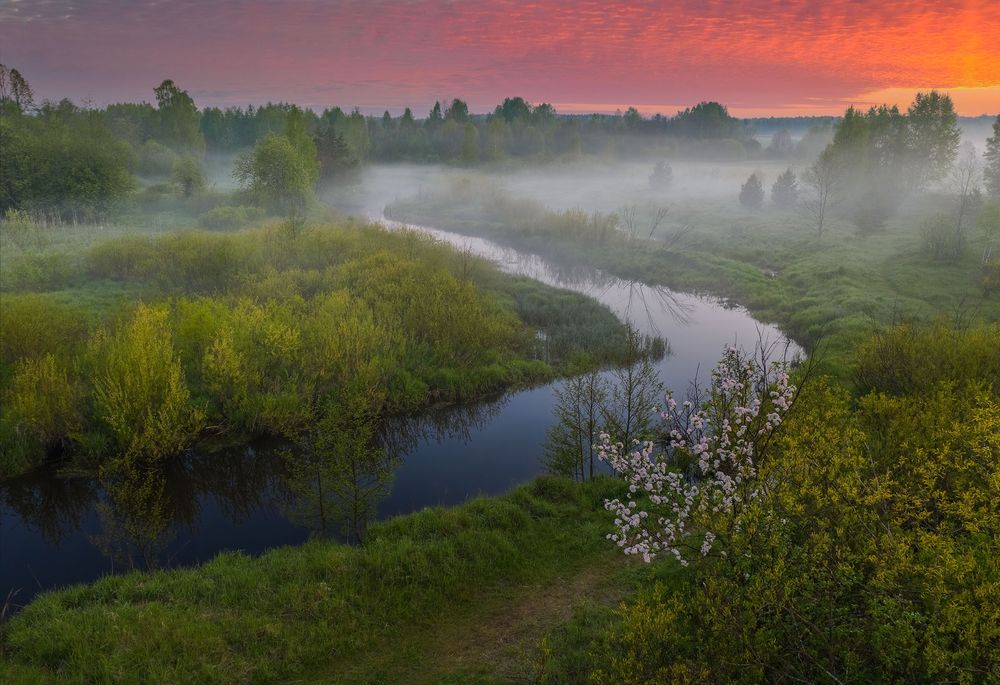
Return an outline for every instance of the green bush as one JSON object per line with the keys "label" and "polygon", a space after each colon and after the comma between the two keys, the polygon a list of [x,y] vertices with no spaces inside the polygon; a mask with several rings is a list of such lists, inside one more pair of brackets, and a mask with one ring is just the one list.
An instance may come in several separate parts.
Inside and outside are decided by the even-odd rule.
{"label": "green bush", "polygon": [[140,304],[131,320],[121,325],[112,334],[98,334],[91,343],[90,362],[94,388],[94,404],[96,416],[116,447],[117,453],[125,460],[152,463],[177,454],[193,442],[202,426],[203,412],[192,404],[179,359],[174,349],[168,311],[165,307],[148,307]]}
{"label": "green bush", "polygon": [[201,215],[198,220],[200,226],[210,229],[221,230],[230,230],[245,227],[266,216],[266,211],[260,207],[226,205],[217,207]]}

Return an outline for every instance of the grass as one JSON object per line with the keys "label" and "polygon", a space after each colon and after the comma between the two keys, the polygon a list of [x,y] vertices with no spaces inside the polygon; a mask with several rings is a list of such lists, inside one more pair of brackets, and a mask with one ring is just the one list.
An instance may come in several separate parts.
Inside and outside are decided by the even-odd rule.
{"label": "grass", "polygon": [[560,478],[542,477],[501,497],[475,500],[453,509],[434,508],[374,525],[363,547],[321,542],[274,550],[258,558],[228,552],[201,567],[108,577],[95,583],[43,594],[4,627],[0,647],[0,682],[170,682],[175,683],[296,682],[492,682],[530,673],[538,657],[535,640],[572,614],[572,607],[595,595],[612,604],[649,569],[630,568],[604,537],[610,523],[599,502],[622,488],[622,482],[602,477],[581,486]]}

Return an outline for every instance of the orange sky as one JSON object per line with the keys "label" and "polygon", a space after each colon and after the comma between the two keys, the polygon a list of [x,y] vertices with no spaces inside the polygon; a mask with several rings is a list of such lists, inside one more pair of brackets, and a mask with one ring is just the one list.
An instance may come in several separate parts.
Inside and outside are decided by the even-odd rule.
{"label": "orange sky", "polygon": [[973,0],[964,2],[827,0],[795,3],[757,0],[749,2],[583,2],[442,1],[204,0],[128,2],[115,0],[0,0],[0,61],[20,69],[43,97],[88,98],[97,103],[151,98],[151,88],[163,78],[172,78],[194,95],[199,104],[241,104],[286,99],[310,106],[340,105],[378,111],[412,105],[419,116],[437,99],[464,97],[475,111],[486,111],[508,94],[555,103],[560,112],[609,111],[633,105],[645,113],[673,111],[704,99],[720,100],[741,116],[839,113],[848,105],[888,101],[906,104],[916,89],[947,89],[963,114],[1000,113],[1000,1]]}

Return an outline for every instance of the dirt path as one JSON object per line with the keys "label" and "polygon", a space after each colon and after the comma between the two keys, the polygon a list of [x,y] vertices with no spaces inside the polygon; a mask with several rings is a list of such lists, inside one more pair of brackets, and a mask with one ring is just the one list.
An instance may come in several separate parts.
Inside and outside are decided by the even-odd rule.
{"label": "dirt path", "polygon": [[432,683],[449,673],[484,670],[502,682],[520,683],[532,681],[540,640],[545,634],[571,618],[575,607],[586,601],[607,605],[615,605],[627,596],[631,590],[614,581],[625,565],[623,561],[616,559],[581,569],[574,575],[557,578],[545,585],[518,588],[504,601],[490,602],[474,614],[444,626],[435,634],[426,654],[426,663],[433,666],[417,683]]}

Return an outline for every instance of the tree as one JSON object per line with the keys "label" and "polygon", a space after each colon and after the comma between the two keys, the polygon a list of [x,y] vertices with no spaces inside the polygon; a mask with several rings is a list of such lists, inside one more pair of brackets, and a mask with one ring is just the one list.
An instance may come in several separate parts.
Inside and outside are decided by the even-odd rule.
{"label": "tree", "polygon": [[173,344],[167,308],[140,305],[131,320],[121,326],[112,334],[97,337],[92,350],[94,360],[94,406],[97,415],[107,430],[118,455],[117,462],[129,471],[140,471],[179,453],[193,441],[203,425],[203,412],[192,404],[180,360]]}
{"label": "tree", "polygon": [[965,144],[962,155],[956,163],[951,172],[948,185],[956,197],[956,210],[955,225],[956,243],[960,251],[964,245],[966,233],[974,214],[982,204],[982,196],[980,188],[980,183],[982,179],[982,170],[979,158],[970,142]]}
{"label": "tree", "polygon": [[717,102],[701,102],[693,107],[685,109],[677,114],[669,123],[668,131],[678,136],[705,139],[723,139],[727,138],[739,140],[747,137],[747,131],[743,123],[729,114],[725,106]]}
{"label": "tree", "polygon": [[188,198],[202,191],[206,185],[204,179],[198,159],[192,155],[188,154],[177,159],[173,166],[171,180],[183,197]]}
{"label": "tree", "polygon": [[304,165],[312,178],[313,185],[319,175],[319,165],[315,141],[308,133],[303,112],[296,106],[292,106],[286,117],[284,135],[296,150]]}
{"label": "tree", "polygon": [[788,157],[794,152],[795,144],[789,131],[783,129],[774,134],[767,149],[772,155],[779,157]]}
{"label": "tree", "polygon": [[467,122],[463,128],[463,136],[460,157],[463,164],[473,164],[479,160],[479,134],[477,128],[471,122]]}
{"label": "tree", "polygon": [[629,107],[622,117],[622,121],[626,129],[631,130],[637,130],[641,124],[643,119],[642,116],[635,107]]}
{"label": "tree", "polygon": [[957,116],[950,97],[933,90],[929,93],[918,93],[907,112],[907,146],[912,166],[911,173],[911,186],[918,189],[929,183],[943,178],[951,169],[957,155],[962,134],[957,123]]}
{"label": "tree", "polygon": [[757,478],[770,443],[797,393],[783,364],[769,364],[765,353],[760,361],[728,346],[712,375],[712,383],[707,395],[701,398],[696,387],[693,398],[680,404],[668,393],[665,411],[661,415],[665,424],[660,432],[668,438],[667,447],[659,454],[652,439],[636,446],[603,433],[598,455],[629,483],[629,499],[636,501],[606,500],[605,507],[616,515],[616,532],[609,537],[627,554],[639,555],[647,562],[664,553],[674,556],[685,566],[689,560],[682,552],[687,538],[697,530],[704,536],[699,553],[707,556],[716,540],[725,548],[730,535],[740,527],[742,517],[768,485]]}
{"label": "tree", "polygon": [[993,135],[987,139],[986,148],[984,155],[984,164],[983,175],[985,187],[988,194],[997,199],[1000,199],[1000,115],[998,115],[993,125]]}
{"label": "tree", "polygon": [[444,118],[447,120],[453,120],[461,124],[463,124],[469,121],[469,109],[467,103],[461,100],[456,98],[447,109],[444,114]]}
{"label": "tree", "polygon": [[597,370],[592,371],[572,377],[555,390],[555,401],[553,407],[556,422],[547,432],[544,459],[548,470],[556,474],[568,476],[580,481],[593,478],[597,454],[596,449],[601,431],[602,411],[607,398],[608,383]]}
{"label": "tree", "polygon": [[838,159],[829,146],[806,171],[803,175],[803,181],[809,191],[808,195],[804,198],[800,206],[806,215],[810,217],[816,225],[817,235],[822,237],[829,212],[835,200],[841,178],[841,169]]}
{"label": "tree", "polygon": [[282,212],[289,212],[303,209],[312,197],[315,178],[315,167],[309,164],[286,137],[270,133],[259,140],[253,151],[246,153],[238,158],[234,170],[234,176],[254,203]]}
{"label": "tree", "polygon": [[771,192],[771,199],[773,204],[777,207],[784,209],[794,207],[798,199],[799,193],[796,176],[790,167],[786,171],[779,175],[772,187]]}
{"label": "tree", "polygon": [[762,182],[757,174],[753,173],[741,187],[739,198],[741,204],[746,207],[753,209],[759,209],[763,204],[765,196]]}
{"label": "tree", "polygon": [[650,187],[655,190],[665,190],[672,185],[673,179],[673,174],[671,166],[666,161],[659,161],[656,164],[652,173],[649,178]]}
{"label": "tree", "polygon": [[436,101],[428,117],[427,121],[428,125],[435,125],[440,123],[443,119],[442,113],[442,109],[439,101]]}
{"label": "tree", "polygon": [[602,416],[605,429],[617,441],[629,446],[636,440],[644,439],[648,435],[656,405],[664,389],[651,360],[652,343],[631,326],[627,326],[625,356],[622,364],[612,372],[611,386],[608,392],[609,400],[602,406]]}
{"label": "tree", "polygon": [[34,96],[30,85],[17,69],[0,64],[0,110],[10,102],[19,111],[26,111],[34,106]]}
{"label": "tree", "polygon": [[114,211],[133,189],[134,181],[129,171],[130,151],[128,144],[115,139],[99,120],[81,116],[74,110],[51,111],[44,107],[38,117],[0,117],[0,212],[16,209],[45,213],[63,220],[84,220],[107,216]]}
{"label": "tree", "polygon": [[201,131],[199,115],[193,100],[187,92],[177,87],[171,79],[163,81],[154,91],[158,107],[159,121],[158,139],[165,144],[179,150],[185,150],[201,153],[204,148],[204,141]]}
{"label": "tree", "polygon": [[515,97],[513,98],[505,98],[502,104],[497,106],[496,114],[500,116],[509,124],[516,122],[527,122],[531,116],[531,106],[523,97]]}
{"label": "tree", "polygon": [[333,126],[329,125],[320,129],[315,138],[315,146],[317,159],[319,166],[319,174],[322,179],[327,180],[344,171],[358,165],[358,160],[352,153],[342,135],[334,130]]}

